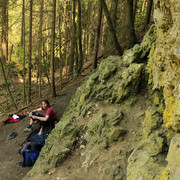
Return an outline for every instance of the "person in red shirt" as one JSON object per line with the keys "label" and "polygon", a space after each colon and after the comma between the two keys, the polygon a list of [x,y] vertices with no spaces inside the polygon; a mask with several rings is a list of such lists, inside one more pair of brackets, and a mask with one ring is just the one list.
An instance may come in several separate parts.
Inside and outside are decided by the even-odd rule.
{"label": "person in red shirt", "polygon": [[[40,122],[40,130],[38,134],[39,135],[41,135],[45,126],[46,127],[54,128],[55,124],[57,120],[56,116],[56,112],[54,110],[50,105],[49,101],[47,100],[43,100],[42,103],[42,107],[39,108],[34,110],[33,111],[29,113],[30,119],[30,121],[27,127],[27,128],[24,129],[25,132],[31,132],[32,130],[32,126],[34,122],[35,120],[36,122],[36,120]],[[43,110],[45,114],[45,116],[41,114],[40,114],[36,112],[40,111]]]}

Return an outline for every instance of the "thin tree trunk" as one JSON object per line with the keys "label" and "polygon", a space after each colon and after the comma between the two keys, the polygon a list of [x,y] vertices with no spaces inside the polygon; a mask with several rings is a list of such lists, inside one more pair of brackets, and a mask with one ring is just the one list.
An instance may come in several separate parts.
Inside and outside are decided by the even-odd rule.
{"label": "thin tree trunk", "polygon": [[60,76],[60,90],[62,90],[62,72],[63,68],[62,57],[61,47],[62,49],[61,45],[62,47],[61,42],[62,44],[61,39],[61,15],[59,12],[59,28],[58,26],[59,32],[59,62]]}
{"label": "thin tree trunk", "polygon": [[151,13],[153,2],[153,0],[148,0],[148,2],[146,14],[145,21],[144,28],[145,30],[150,21]]}
{"label": "thin tree trunk", "polygon": [[3,63],[1,58],[0,57],[1,66],[4,79],[8,92],[14,106],[17,111],[18,109],[18,108],[11,93],[7,80],[4,69]]}
{"label": "thin tree trunk", "polygon": [[10,63],[11,61],[13,50],[13,43],[10,50],[9,61]]}
{"label": "thin tree trunk", "polygon": [[2,39],[1,46],[2,48],[1,53],[0,64],[1,62],[1,67],[4,79],[9,95],[16,110],[18,109],[18,108],[11,93],[8,83],[5,72],[3,63],[5,63],[7,59],[6,60],[7,56],[6,46],[7,40],[7,30],[8,32],[7,25],[7,2],[8,1],[4,0],[2,2]]}
{"label": "thin tree trunk", "polygon": [[47,64],[46,61],[44,57],[46,56],[45,53],[45,43],[43,39],[43,63],[45,70],[45,75],[47,78],[49,86],[50,89],[51,87],[51,85],[50,80],[48,74]]}
{"label": "thin tree trunk", "polygon": [[76,0],[73,0],[73,11],[72,26],[72,39],[71,43],[70,56],[70,62],[69,71],[69,75],[72,74],[73,74],[74,64],[74,54],[76,39],[76,25],[75,20],[76,12],[75,14],[76,6]]}
{"label": "thin tree trunk", "polygon": [[64,37],[64,54],[63,52],[64,58],[64,65],[65,71],[66,81],[68,78],[68,65],[67,61],[68,47],[68,41],[67,43],[69,29],[68,26],[68,6],[66,1],[66,5],[64,13],[64,30],[65,28]]}
{"label": "thin tree trunk", "polygon": [[55,83],[54,70],[54,51],[55,35],[55,28],[56,12],[56,0],[53,0],[53,16],[52,25],[51,42],[51,46],[50,61],[50,67],[51,83],[51,93],[52,97],[56,97]]}
{"label": "thin tree trunk", "polygon": [[134,3],[134,7],[133,11],[134,21],[135,19],[137,8],[138,0],[135,0]]}
{"label": "thin tree trunk", "polygon": [[6,40],[7,36],[7,20],[6,22],[7,16],[7,11],[6,13],[7,9],[7,2],[8,1],[4,0],[2,2],[2,36],[1,51],[1,60],[4,64],[6,61],[7,56],[6,48],[7,38]]}
{"label": "thin tree trunk", "polygon": [[8,54],[9,51],[8,46],[9,46],[8,43],[9,45],[8,39],[9,29],[8,25],[9,27],[9,13],[8,9],[9,5],[9,0],[7,0],[7,4],[6,17],[6,30],[7,28],[6,37],[6,60],[8,63],[8,57],[9,59]]}
{"label": "thin tree trunk", "polygon": [[115,29],[116,25],[117,13],[118,4],[118,0],[114,0],[112,1],[111,10],[111,16],[114,27]]}
{"label": "thin tree trunk", "polygon": [[25,106],[26,102],[26,88],[25,75],[26,71],[25,73],[25,55],[26,57],[25,53],[26,55],[25,40],[25,0],[23,0],[22,13],[22,28],[21,41],[21,45],[23,49],[23,102]]}
{"label": "thin tree trunk", "polygon": [[30,19],[29,34],[29,54],[28,69],[28,89],[27,100],[28,104],[31,103],[31,67],[32,51],[32,14],[33,4],[33,0],[30,0]]}
{"label": "thin tree trunk", "polygon": [[90,1],[88,1],[88,10],[87,8],[88,14],[88,18],[87,33],[87,57],[89,55],[90,49],[91,35],[92,20],[92,13],[91,15],[92,11],[92,2]]}
{"label": "thin tree trunk", "polygon": [[[114,28],[116,29],[116,24],[117,14],[118,0],[112,0],[111,2],[110,15]],[[106,37],[109,39],[107,39],[106,45],[107,47],[111,46],[111,45],[113,42],[111,38],[109,38],[107,37],[109,37],[111,33],[109,27],[108,30],[106,26],[107,33]]]}
{"label": "thin tree trunk", "polygon": [[85,58],[86,50],[86,31],[84,29],[83,34],[83,52]]}
{"label": "thin tree trunk", "polygon": [[105,2],[105,0],[99,0],[103,8],[107,21],[107,22],[109,26],[112,37],[113,38],[114,44],[119,54],[119,55],[123,55],[123,49],[120,45],[118,41],[114,27],[109,13],[107,6]]}
{"label": "thin tree trunk", "polygon": [[131,48],[137,43],[137,38],[135,32],[134,25],[133,10],[133,0],[127,0],[127,21],[128,37],[128,41],[129,43],[128,47]]}
{"label": "thin tree trunk", "polygon": [[97,67],[97,60],[99,48],[99,42],[101,29],[102,15],[102,8],[101,4],[99,4],[98,15],[98,19],[97,32],[95,46],[95,54],[93,68],[96,69]]}
{"label": "thin tree trunk", "polygon": [[104,41],[105,43],[104,39],[105,29],[106,25],[105,21],[105,17],[102,13],[102,24],[101,22],[102,26],[101,41],[101,51],[105,50],[104,49]]}
{"label": "thin tree trunk", "polygon": [[78,35],[79,49],[79,53],[78,66],[78,70],[77,74],[79,75],[82,68],[83,62],[83,58],[82,43],[82,34],[81,19],[81,2],[82,1],[78,0]]}
{"label": "thin tree trunk", "polygon": [[43,12],[44,4],[44,0],[41,0],[40,15],[39,34],[39,45],[38,52],[39,50],[38,55],[38,67],[39,83],[39,97],[41,98],[42,96],[41,89],[42,73],[42,38],[43,34],[42,36],[43,21]]}
{"label": "thin tree trunk", "polygon": [[146,0],[143,0],[141,11],[143,13],[144,12]]}

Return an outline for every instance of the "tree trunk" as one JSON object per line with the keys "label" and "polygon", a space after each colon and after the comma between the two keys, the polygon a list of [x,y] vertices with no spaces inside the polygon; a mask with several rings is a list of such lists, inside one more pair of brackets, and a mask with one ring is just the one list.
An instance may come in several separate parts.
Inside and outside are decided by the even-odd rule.
{"label": "tree trunk", "polygon": [[[110,17],[111,17],[114,28],[116,29],[116,24],[117,14],[118,0],[112,0],[111,3],[110,13]],[[113,42],[113,40],[107,37],[111,36],[110,33],[111,35],[110,29],[106,27],[106,31],[107,33],[106,37],[108,38],[106,42],[106,48],[110,46],[111,46],[111,45]]]}
{"label": "tree trunk", "polygon": [[128,36],[128,40],[129,44],[128,47],[131,48],[137,43],[137,38],[135,33],[134,24],[133,9],[133,0],[127,0],[127,24]]}
{"label": "tree trunk", "polygon": [[2,2],[2,36],[1,51],[1,59],[2,63],[5,63],[6,61],[7,56],[6,48],[7,38],[6,40],[7,36],[7,19],[6,21],[7,17],[7,2],[8,1],[4,0]]}
{"label": "tree trunk", "polygon": [[56,97],[55,83],[54,70],[54,51],[55,35],[55,28],[56,12],[56,0],[53,0],[53,15],[52,26],[51,41],[51,47],[50,62],[50,68],[51,84],[51,93],[52,97]]}
{"label": "tree trunk", "polygon": [[13,50],[13,43],[10,50],[9,61],[10,63],[11,61]]}
{"label": "tree trunk", "polygon": [[153,3],[153,0],[148,0],[148,2],[146,14],[144,27],[144,31],[146,29],[148,24],[149,24],[150,20],[152,7]]}
{"label": "tree trunk", "polygon": [[144,12],[146,0],[143,0],[142,7],[140,12],[144,13],[142,12]]}
{"label": "tree trunk", "polygon": [[6,37],[6,59],[7,63],[8,61],[9,56],[8,58],[9,47],[8,49],[9,45],[8,46],[9,43],[8,38],[9,40],[8,36],[9,32],[9,10],[8,12],[9,7],[8,9],[9,4],[9,0],[7,0],[7,4],[6,15],[6,30],[7,28]]}
{"label": "tree trunk", "polygon": [[69,14],[69,10],[67,2],[66,3],[66,9],[64,15],[65,19],[64,26],[65,31],[64,34],[64,61],[66,73],[65,74],[66,76],[66,80],[68,80],[68,43],[69,29],[69,23],[68,25],[69,18],[68,20]]}
{"label": "tree trunk", "polygon": [[75,20],[76,12],[75,14],[76,8],[76,0],[73,0],[73,11],[72,26],[72,39],[71,43],[70,56],[70,64],[69,71],[69,75],[73,75],[74,63],[74,55],[75,53],[74,49],[75,51],[76,36],[76,25]]}
{"label": "tree trunk", "polygon": [[101,51],[104,51],[105,47],[104,48],[105,42],[104,44],[105,40],[105,33],[106,25],[105,21],[105,17],[102,13],[102,21],[101,19],[102,23],[101,21],[102,26],[101,39]]}
{"label": "tree trunk", "polygon": [[96,37],[95,48],[95,54],[93,68],[96,69],[97,67],[97,60],[99,48],[99,42],[101,29],[102,15],[102,8],[101,4],[99,4],[98,17],[97,33]]}
{"label": "tree trunk", "polygon": [[[86,53],[86,32],[87,31],[83,30],[83,44],[82,42],[83,46],[83,52],[85,58]],[[85,59],[83,60],[87,61]]]}
{"label": "tree trunk", "polygon": [[89,55],[90,49],[91,35],[92,20],[91,16],[92,10],[92,2],[90,1],[88,1],[88,10],[87,8],[88,13],[88,17],[86,18],[88,18],[87,23],[88,21],[87,30],[87,39],[86,37],[87,41],[87,46],[86,44],[87,48],[87,57]]}
{"label": "tree trunk", "polygon": [[138,0],[135,0],[134,3],[134,7],[133,12],[134,20],[135,22],[135,18],[137,9]]}
{"label": "tree trunk", "polygon": [[4,69],[3,63],[1,58],[0,57],[1,66],[4,79],[8,92],[14,106],[17,111],[18,109],[18,108],[11,93],[7,80]]}
{"label": "tree trunk", "polygon": [[43,38],[43,64],[45,69],[45,76],[46,76],[48,81],[49,87],[51,90],[51,85],[50,80],[48,74],[47,64],[45,58],[44,57],[46,56],[45,53],[45,43]]}
{"label": "tree trunk", "polygon": [[44,0],[41,0],[40,15],[39,30],[39,40],[38,55],[38,67],[39,83],[39,97],[41,98],[42,96],[41,89],[42,73],[42,46],[43,46],[42,42],[43,34],[42,36],[43,21],[43,12],[44,4]]}
{"label": "tree trunk", "polygon": [[105,2],[105,0],[99,0],[103,8],[107,21],[107,22],[109,26],[112,37],[113,38],[114,44],[120,56],[121,55],[122,57],[123,53],[123,49],[119,44],[116,34],[112,21],[108,10],[107,6]]}
{"label": "tree trunk", "polygon": [[29,54],[28,69],[28,89],[27,100],[28,104],[31,103],[31,68],[32,52],[32,14],[33,4],[33,0],[30,0],[30,18],[29,33]]}
{"label": "tree trunk", "polygon": [[118,4],[118,0],[114,0],[112,1],[111,10],[111,14],[112,22],[114,26],[115,29],[116,25],[117,13]]}
{"label": "tree trunk", "polygon": [[21,37],[21,46],[23,50],[23,102],[25,106],[26,103],[26,89],[25,74],[26,74],[25,69],[25,61],[26,51],[25,47],[26,49],[25,44],[25,0],[23,0],[22,13],[22,29],[21,34],[22,32]]}
{"label": "tree trunk", "polygon": [[1,49],[2,47],[1,52],[1,56],[0,60],[1,66],[2,71],[5,83],[6,86],[10,97],[15,108],[17,110],[18,108],[11,93],[8,83],[5,72],[3,63],[5,63],[7,59],[6,60],[7,56],[6,46],[7,40],[7,30],[8,32],[7,25],[7,3],[9,3],[5,0],[3,0],[2,3],[2,36]]}
{"label": "tree trunk", "polygon": [[82,68],[83,61],[83,57],[82,44],[82,34],[81,19],[81,2],[82,1],[78,0],[78,38],[79,46],[78,50],[79,48],[79,53],[78,66],[78,70],[77,74],[79,75]]}
{"label": "tree trunk", "polygon": [[61,42],[62,44],[61,39],[61,15],[59,12],[59,28],[58,26],[59,32],[59,62],[60,76],[60,90],[62,90],[62,72],[63,68],[62,57],[61,47],[62,48]]}

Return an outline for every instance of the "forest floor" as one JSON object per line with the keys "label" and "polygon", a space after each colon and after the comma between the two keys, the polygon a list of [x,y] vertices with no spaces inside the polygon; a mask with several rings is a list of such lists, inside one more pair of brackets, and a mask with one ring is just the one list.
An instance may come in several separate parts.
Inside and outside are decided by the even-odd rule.
{"label": "forest floor", "polygon": [[[10,123],[5,125],[1,122],[0,127],[0,180],[19,180],[26,175],[26,173],[32,168],[28,167],[22,167],[18,165],[18,162],[22,161],[23,159],[22,155],[19,154],[19,150],[22,144],[26,139],[29,134],[29,133],[23,131],[23,130],[27,125],[29,121],[29,117],[25,117],[25,118],[18,122],[14,123]],[[51,103],[52,107],[54,108],[57,113],[58,120],[61,117],[69,102],[72,96],[80,85],[80,81],[75,83],[70,85],[55,98]],[[7,138],[12,132],[16,132],[17,136],[13,139],[9,140]],[[28,108],[28,112],[38,107],[38,105],[34,106],[32,106]],[[38,125],[35,124],[33,127],[33,130],[37,129]],[[39,107],[41,104],[40,102]]]}

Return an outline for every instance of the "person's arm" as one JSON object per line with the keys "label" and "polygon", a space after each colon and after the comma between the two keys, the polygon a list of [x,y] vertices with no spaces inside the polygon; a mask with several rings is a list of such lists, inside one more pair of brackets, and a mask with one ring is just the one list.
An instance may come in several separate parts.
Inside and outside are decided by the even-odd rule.
{"label": "person's arm", "polygon": [[31,116],[32,118],[32,113],[35,112],[43,110],[41,109],[43,108],[39,108],[32,110],[29,114],[28,112],[30,118]]}
{"label": "person's arm", "polygon": [[34,112],[41,111],[43,109],[41,107],[36,109],[31,111],[31,113]]}
{"label": "person's arm", "polygon": [[49,115],[44,116],[46,117],[33,116],[32,117],[33,119],[37,119],[41,121],[47,121],[49,117]]}

